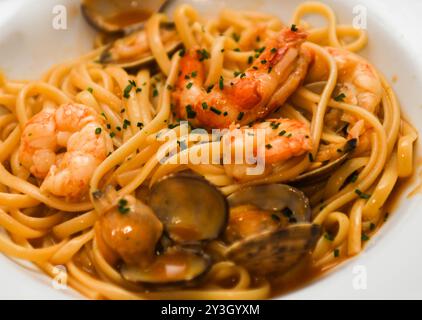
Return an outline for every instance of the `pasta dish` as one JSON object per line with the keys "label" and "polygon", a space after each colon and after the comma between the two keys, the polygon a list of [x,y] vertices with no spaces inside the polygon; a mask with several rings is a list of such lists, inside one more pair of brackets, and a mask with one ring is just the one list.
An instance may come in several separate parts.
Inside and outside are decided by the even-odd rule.
{"label": "pasta dish", "polygon": [[[127,15],[123,30],[108,28],[111,22],[94,16],[87,6],[81,6],[89,22],[101,31],[92,51],[81,57],[55,65],[36,81],[0,79],[0,225],[4,230],[0,236],[0,251],[8,256],[30,261],[54,279],[64,270],[67,284],[91,299],[266,299],[294,289],[360,252],[387,217],[386,205],[398,181],[413,174],[413,151],[418,132],[402,117],[399,101],[382,72],[359,54],[368,42],[367,31],[338,23],[332,8],[318,2],[305,2],[296,8],[289,23],[267,13],[223,9],[217,17],[205,18],[189,5],[178,6],[170,17],[162,13],[153,13],[143,25],[136,26]],[[304,19],[310,14],[324,17],[327,26],[315,27]]]}

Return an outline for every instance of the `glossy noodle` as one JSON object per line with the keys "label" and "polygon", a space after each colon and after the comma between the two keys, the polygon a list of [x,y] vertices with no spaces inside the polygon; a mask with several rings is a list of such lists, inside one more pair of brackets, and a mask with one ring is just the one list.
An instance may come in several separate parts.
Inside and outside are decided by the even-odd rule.
{"label": "glossy noodle", "polygon": [[[0,225],[7,232],[0,234],[0,251],[9,256],[30,261],[54,279],[61,271],[57,266],[65,266],[67,284],[91,299],[265,299],[294,288],[363,250],[365,243],[385,219],[385,206],[398,180],[411,176],[414,170],[414,144],[418,136],[411,124],[403,119],[396,95],[382,74],[357,54],[368,42],[366,31],[339,24],[332,9],[321,3],[307,2],[298,7],[288,23],[266,13],[224,10],[216,17],[206,20],[192,6],[184,5],[177,8],[171,18],[161,13],[152,15],[138,39],[131,42],[118,39],[113,49],[107,49],[107,59],[119,58],[123,63],[101,62],[106,45],[74,60],[55,65],[37,81],[19,81],[4,79],[0,82]],[[243,165],[222,163],[224,139],[212,139],[209,129],[234,128],[238,122],[242,130],[254,129],[277,130],[277,134],[265,137],[267,167],[262,175],[245,176]],[[311,242],[300,245],[301,258],[284,269],[283,263],[273,271],[274,260],[294,258],[267,255],[269,276],[255,272],[254,264],[246,262],[242,249],[254,247],[252,240],[245,245],[243,235],[255,227],[254,220],[268,231],[253,241],[291,241],[291,237],[316,237]],[[228,220],[209,210],[207,221],[180,211],[180,219],[209,222],[209,229],[199,228],[208,237],[200,238],[194,222],[191,230],[173,224],[165,205],[171,196],[190,202],[186,192],[203,193],[204,204],[221,202],[221,208],[230,205]],[[242,193],[249,189],[301,198],[306,209],[288,207],[266,215],[265,198],[244,201]],[[176,266],[185,270],[182,278],[148,269],[161,263],[160,268]],[[325,17],[326,26],[315,28],[304,20],[310,14]],[[143,223],[138,234],[118,237],[114,228],[129,227],[136,231],[138,221]],[[202,163],[179,161],[195,153],[207,159],[218,158],[218,162]],[[251,98],[264,82],[275,87],[254,103]],[[139,53],[153,61],[127,67]],[[219,218],[227,229],[222,233],[212,229]],[[303,216],[291,220],[290,211],[303,210]],[[169,30],[162,26],[173,20],[175,28]],[[322,168],[336,161],[323,177]],[[181,120],[189,120],[190,127],[179,125]],[[172,41],[178,45],[176,50],[168,50]],[[187,186],[175,189],[183,178]],[[209,130],[196,133],[192,130],[199,127]],[[131,210],[142,212],[139,216],[132,216]],[[193,250],[185,249],[194,239]],[[200,178],[183,177],[186,172]],[[240,109],[249,103],[255,107]],[[282,33],[284,40],[275,40]]]}

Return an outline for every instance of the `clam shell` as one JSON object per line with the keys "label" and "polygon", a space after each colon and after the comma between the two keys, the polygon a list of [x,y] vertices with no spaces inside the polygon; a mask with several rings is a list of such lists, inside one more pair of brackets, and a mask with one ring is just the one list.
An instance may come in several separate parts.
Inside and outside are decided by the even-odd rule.
{"label": "clam shell", "polygon": [[211,258],[203,253],[177,247],[173,247],[161,255],[157,256],[154,262],[149,266],[143,269],[136,265],[123,265],[120,271],[123,278],[130,282],[160,285],[183,285],[197,279],[209,271],[211,264]]}
{"label": "clam shell", "polygon": [[263,210],[272,211],[281,211],[286,208],[288,208],[292,211],[295,221],[300,222],[309,222],[311,218],[311,211],[309,201],[302,191],[290,186],[281,184],[271,184],[267,185],[261,185],[246,187],[230,195],[227,199],[231,207],[234,207],[242,205],[253,205]]}
{"label": "clam shell", "polygon": [[256,275],[279,275],[287,271],[313,250],[319,237],[321,230],[320,225],[306,223],[304,224],[294,224],[282,229],[252,236],[231,245],[226,252],[226,258],[233,261],[238,264],[243,266]]}
{"label": "clam shell", "polygon": [[193,175],[180,174],[170,176],[163,179],[157,183],[152,187],[149,204],[162,222],[169,237],[174,241],[181,244],[194,243],[200,241],[216,239],[224,232],[228,220],[229,210],[227,202],[224,196],[218,189],[203,178]]}

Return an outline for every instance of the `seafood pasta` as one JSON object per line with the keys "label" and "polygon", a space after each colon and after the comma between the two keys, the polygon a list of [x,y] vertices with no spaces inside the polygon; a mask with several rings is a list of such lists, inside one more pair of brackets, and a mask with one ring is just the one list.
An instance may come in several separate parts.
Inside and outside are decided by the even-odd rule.
{"label": "seafood pasta", "polygon": [[[322,3],[306,2],[295,9],[291,21],[285,22],[267,13],[224,10],[215,18],[205,19],[192,7],[185,4],[175,9],[172,18],[160,13],[152,15],[142,29],[136,28],[125,35],[115,33],[101,38],[94,50],[83,57],[54,66],[37,81],[19,81],[4,79],[0,82],[0,135],[0,225],[6,232],[0,235],[0,251],[9,256],[31,261],[52,278],[65,271],[66,283],[89,298],[125,299],[260,299],[272,297],[298,286],[360,251],[386,218],[385,205],[399,179],[409,177],[413,171],[413,146],[418,136],[412,125],[401,117],[400,106],[392,89],[380,71],[358,53],[368,42],[366,31],[337,23],[333,10]],[[322,15],[327,21],[326,27],[315,28],[303,19],[308,14]],[[93,25],[97,24],[86,9],[85,14]]]}

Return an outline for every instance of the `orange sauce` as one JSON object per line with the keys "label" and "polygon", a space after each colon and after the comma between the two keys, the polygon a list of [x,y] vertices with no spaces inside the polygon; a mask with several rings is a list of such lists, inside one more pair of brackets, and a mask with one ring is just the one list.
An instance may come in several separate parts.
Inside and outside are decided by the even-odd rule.
{"label": "orange sauce", "polygon": [[[310,259],[305,260],[300,265],[284,276],[280,278],[267,279],[271,284],[271,297],[278,297],[304,287],[313,282],[322,279],[322,277],[328,275],[331,271],[335,271],[335,268],[344,262],[349,260],[350,256],[343,256],[335,259],[328,265],[321,268],[317,268],[313,267]],[[411,177],[404,179],[399,179],[382,209],[384,213],[381,217],[381,220],[375,230],[369,233],[370,238],[380,229],[390,215],[395,212],[398,206],[403,199],[407,199],[416,194],[422,194],[422,157],[415,161],[415,172]],[[419,184],[413,191],[408,194],[405,193],[409,188],[409,187],[414,185],[418,178],[417,169],[419,169]],[[362,251],[365,250],[364,246],[367,243],[362,243]]]}
{"label": "orange sauce", "polygon": [[116,14],[105,18],[105,21],[111,24],[118,26],[122,28],[135,24],[145,21],[154,13],[150,10],[146,9],[130,9],[130,10],[119,12]]}

